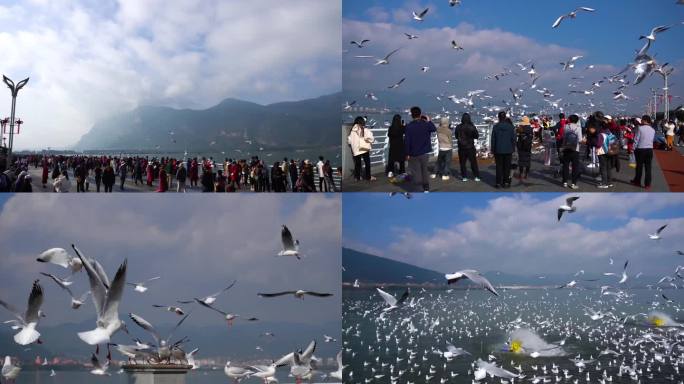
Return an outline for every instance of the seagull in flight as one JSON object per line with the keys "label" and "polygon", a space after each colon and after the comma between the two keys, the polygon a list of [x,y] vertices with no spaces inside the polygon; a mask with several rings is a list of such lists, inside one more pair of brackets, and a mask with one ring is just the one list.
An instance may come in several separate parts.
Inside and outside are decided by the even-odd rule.
{"label": "seagull in flight", "polygon": [[[236,283],[236,279],[233,282],[223,289],[217,292],[207,296],[200,300],[205,304],[210,305],[214,303],[219,295],[233,287]],[[185,304],[193,303],[196,302],[196,298],[192,300],[178,301],[178,303]]]}
{"label": "seagull in flight", "polygon": [[281,235],[281,239],[283,250],[278,253],[278,256],[294,256],[298,259],[300,259],[299,252],[299,240],[294,239],[292,234],[286,225],[282,225]]}
{"label": "seagull in flight", "polygon": [[77,309],[81,307],[87,297],[90,293],[90,291],[85,292],[80,298],[76,299],[73,293],[69,287],[70,284],[65,284],[65,281],[51,274],[47,273],[41,272],[41,274],[52,279],[58,286],[64,290],[70,295],[71,301],[71,305],[72,309]]}
{"label": "seagull in flight", "polygon": [[[626,260],[623,267],[623,272],[622,272],[620,281],[617,283],[621,284],[625,283],[627,281],[628,277],[627,272],[626,274],[626,269],[628,265],[629,261],[627,260]],[[609,272],[605,273],[602,274],[605,276],[619,276],[615,273]]]}
{"label": "seagull in flight", "polygon": [[386,292],[379,288],[376,288],[377,291],[383,299],[388,306],[382,310],[383,314],[399,308],[399,306],[403,304],[409,296],[410,292],[408,288],[406,290],[398,300],[392,295]]}
{"label": "seagull in flight", "polygon": [[302,289],[294,291],[286,291],[271,293],[257,293],[258,296],[268,298],[276,297],[286,295],[292,295],[296,298],[302,299],[303,301],[305,295],[308,295],[318,297],[329,297],[334,295],[330,293],[321,293],[312,291],[300,290]]}
{"label": "seagull in flight", "polygon": [[552,28],[556,28],[560,26],[561,23],[565,18],[572,19],[576,18],[579,11],[592,12],[596,11],[594,10],[596,9],[585,7],[580,7],[567,14],[563,15],[562,15],[556,20],[552,26]]}
{"label": "seagull in flight", "polygon": [[559,207],[557,213],[558,211],[558,220],[559,222],[564,212],[569,212],[571,213],[576,211],[576,207],[573,206],[573,202],[579,199],[579,196],[574,196],[572,197],[568,197],[566,200],[566,204]]}
{"label": "seagull in flight", "polygon": [[463,50],[464,48],[457,43],[456,42],[455,40],[452,40],[451,43],[452,48],[456,50]]}
{"label": "seagull in flight", "polygon": [[373,65],[385,65],[389,64],[389,58],[395,53],[401,49],[402,48],[397,48],[389,53],[383,58],[382,59],[378,59],[376,63]]}
{"label": "seagull in flight", "polygon": [[21,329],[18,333],[14,335],[14,341],[20,345],[28,345],[37,341],[39,342],[40,333],[36,329],[42,313],[40,310],[43,302],[43,290],[37,279],[33,283],[32,289],[29,296],[27,310],[22,314],[18,309],[2,300],[0,300],[0,305],[10,312],[17,319],[7,322],[14,324],[11,329]]}
{"label": "seagull in flight", "polygon": [[186,315],[183,309],[179,307],[174,306],[158,305],[154,304],[153,307],[158,308],[164,308],[166,311],[175,313],[176,314],[180,316]]}
{"label": "seagull in flight", "polygon": [[456,272],[452,274],[444,274],[448,285],[455,283],[463,279],[467,279],[480,286],[487,290],[496,296],[500,296],[499,295],[490,282],[484,277],[480,275],[478,271],[474,270],[462,270]]}
{"label": "seagull in flight", "polygon": [[[240,317],[240,315],[225,312],[211,305],[206,304],[200,300],[196,299],[196,302],[200,304],[200,305],[217,312],[223,315],[228,323],[229,326],[232,326],[234,320]],[[245,318],[246,321],[256,321],[259,319],[255,317],[248,317],[250,318]]]}
{"label": "seagull in flight", "polygon": [[396,83],[390,86],[388,86],[388,89],[395,89],[399,87],[405,80],[407,78],[403,78]]}
{"label": "seagull in flight", "polygon": [[580,59],[584,57],[580,55],[578,56],[574,56],[571,58],[566,62],[562,62],[559,64],[563,65],[563,71],[566,71],[575,67],[575,62]]}
{"label": "seagull in flight", "polygon": [[91,361],[93,368],[90,372],[91,374],[100,376],[104,376],[104,375],[108,376],[110,375],[107,371],[109,367],[109,360],[105,361],[104,365],[100,363],[96,355],[97,354],[92,354]]}
{"label": "seagull in flight", "polygon": [[424,18],[427,13],[428,13],[429,9],[430,8],[427,8],[418,14],[414,11],[412,13],[414,21],[415,20],[419,21],[423,21]]}
{"label": "seagull in flight", "polygon": [[370,42],[370,40],[368,39],[364,39],[359,42],[355,41],[355,40],[350,42],[350,44],[355,45],[359,48],[363,48],[365,43]]}
{"label": "seagull in flight", "polygon": [[78,252],[74,247],[88,275],[90,288],[97,316],[96,323],[96,327],[94,330],[78,333],[78,337],[83,341],[90,345],[96,345],[99,352],[99,344],[109,343],[112,336],[121,329],[126,330],[125,324],[119,319],[118,308],[123,295],[125,284],[127,265],[127,259],[120,265],[110,285],[105,284],[106,274],[102,277],[91,263]]}
{"label": "seagull in flight", "polygon": [[647,39],[647,40],[652,42],[656,40],[656,35],[660,33],[664,32],[670,29],[672,27],[670,26],[657,26],[652,29],[649,35],[644,36],[644,35],[640,36],[639,40]]}
{"label": "seagull in flight", "polygon": [[62,267],[70,270],[75,273],[81,270],[82,266],[81,260],[68,254],[66,250],[62,248],[52,248],[45,251],[38,256],[37,261],[44,263],[51,263]]}
{"label": "seagull in flight", "polygon": [[666,224],[662,226],[656,231],[656,233],[648,235],[651,240],[660,240],[661,238],[660,234],[667,226],[667,224]]}
{"label": "seagull in flight", "polygon": [[162,278],[159,276],[148,279],[142,282],[134,283],[127,283],[127,285],[133,286],[135,291],[141,293],[145,293],[148,289],[149,288],[145,285],[148,283]]}
{"label": "seagull in flight", "polygon": [[416,39],[419,38],[419,37],[420,36],[407,33],[404,33],[405,36],[410,40]]}

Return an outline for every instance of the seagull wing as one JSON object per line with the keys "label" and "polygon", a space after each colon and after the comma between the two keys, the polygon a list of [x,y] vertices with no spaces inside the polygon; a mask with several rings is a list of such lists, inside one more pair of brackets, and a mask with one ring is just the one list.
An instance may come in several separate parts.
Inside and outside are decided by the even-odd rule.
{"label": "seagull wing", "polygon": [[188,313],[173,327],[169,333],[166,339],[167,343],[171,338],[173,334],[182,324],[185,320],[189,317],[190,313]]}
{"label": "seagull wing", "polygon": [[479,272],[466,270],[462,272],[467,278],[477,284],[481,285],[496,296],[498,296],[498,293],[487,279],[479,274]]}
{"label": "seagull wing", "polygon": [[213,306],[208,304],[203,301],[196,298],[195,301],[197,303],[205,307],[215,311],[225,316],[227,313],[214,307]]}
{"label": "seagull wing", "polygon": [[107,289],[92,265],[89,260],[83,257],[74,246],[74,250],[75,250],[85,269],[89,279],[90,291],[91,291],[96,312],[98,316],[102,313],[102,309],[104,305],[106,299]]}
{"label": "seagull wing", "polygon": [[421,18],[425,16],[429,10],[429,8],[426,8],[426,9],[422,11],[419,15],[420,18],[421,16]]}
{"label": "seagull wing", "polygon": [[265,297],[276,297],[291,294],[293,294],[297,291],[282,291],[284,292],[268,293],[257,293],[258,296]]}
{"label": "seagull wing", "polygon": [[61,248],[51,248],[41,253],[37,259],[37,261],[42,262],[47,262],[55,264],[65,268],[69,268],[69,261],[71,260],[71,256],[67,253],[65,249]]}
{"label": "seagull wing", "polygon": [[39,319],[39,311],[41,306],[43,302],[43,292],[38,280],[35,280],[28,301],[28,305],[24,318],[27,323],[37,322]]}
{"label": "seagull wing", "polygon": [[571,196],[573,197],[568,197],[566,200],[567,205],[570,207],[572,207],[574,201],[578,200],[581,197],[577,196]]}
{"label": "seagull wing", "polygon": [[281,233],[281,238],[284,250],[293,250],[295,249],[294,242],[292,235],[290,231],[287,227],[288,226],[283,225]]}
{"label": "seagull wing", "polygon": [[40,272],[41,274],[50,278],[61,288],[67,291],[72,298],[74,297],[74,296],[71,290],[64,284],[62,280],[53,275],[48,273]]}
{"label": "seagull wing", "polygon": [[329,293],[322,293],[310,291],[306,291],[305,294],[306,294],[318,297],[326,297],[333,296],[333,294]]}
{"label": "seagull wing", "polygon": [[125,259],[118,269],[111,286],[106,295],[106,299],[101,313],[102,319],[114,319],[118,318],[118,307],[122,297],[125,285],[127,265],[127,259]]}
{"label": "seagull wing", "polygon": [[657,230],[657,232],[655,233],[660,234],[667,226],[667,224],[666,224],[662,226]]}
{"label": "seagull wing", "polygon": [[552,28],[557,28],[561,23],[566,16],[567,15],[562,15],[556,20],[552,26]]}
{"label": "seagull wing", "polygon": [[155,342],[159,347],[161,339],[157,331],[152,324],[147,321],[143,318],[133,313],[129,313],[129,317],[139,326],[148,332],[153,336]]}
{"label": "seagull wing", "polygon": [[408,288],[407,289],[402,295],[400,299],[398,300],[396,305],[400,305],[407,300],[410,294],[410,292]]}
{"label": "seagull wing", "polygon": [[384,58],[384,60],[388,60],[390,56],[391,56],[395,53],[401,49],[402,48],[398,48],[394,50],[387,54]]}
{"label": "seagull wing", "polygon": [[397,302],[397,299],[392,295],[386,292],[379,288],[376,288],[377,291],[384,300],[389,306],[396,306]]}
{"label": "seagull wing", "polygon": [[161,278],[160,276],[156,276],[158,277],[154,277],[147,280],[144,282],[146,283],[157,280]]}
{"label": "seagull wing", "polygon": [[559,222],[563,214],[564,210],[563,210],[559,208],[558,211],[557,216]]}
{"label": "seagull wing", "polygon": [[[234,281],[220,291],[217,292],[212,295],[209,296],[211,297],[216,297],[222,293],[230,289],[236,284],[237,280],[234,280]],[[192,303],[192,301],[189,301],[189,303]]]}
{"label": "seagull wing", "polygon": [[580,11],[593,12],[595,11],[595,9],[587,7],[580,7],[576,9],[576,11]]}

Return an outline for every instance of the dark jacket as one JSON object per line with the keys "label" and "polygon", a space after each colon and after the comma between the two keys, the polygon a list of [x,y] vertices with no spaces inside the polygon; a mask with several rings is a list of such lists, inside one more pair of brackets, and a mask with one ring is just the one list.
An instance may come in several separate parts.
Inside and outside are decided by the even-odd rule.
{"label": "dark jacket", "polygon": [[406,126],[405,137],[405,143],[406,155],[411,157],[420,156],[432,152],[431,134],[437,131],[434,123],[421,120],[414,120]]}
{"label": "dark jacket", "polygon": [[531,155],[533,136],[533,128],[528,125],[520,127],[521,131],[517,135],[517,139],[518,165],[527,167],[531,166]]}
{"label": "dark jacket", "polygon": [[389,139],[389,162],[400,162],[405,160],[405,151],[404,139],[405,129],[404,125],[400,123],[401,124],[393,124],[388,130],[387,135]]}
{"label": "dark jacket", "polygon": [[495,124],[492,130],[490,147],[493,154],[512,154],[514,151],[516,138],[514,126],[506,122],[500,122]]}
{"label": "dark jacket", "polygon": [[470,150],[475,148],[475,140],[479,138],[479,133],[476,127],[472,123],[468,124],[461,123],[456,127],[455,132],[455,136],[458,142],[458,150]]}

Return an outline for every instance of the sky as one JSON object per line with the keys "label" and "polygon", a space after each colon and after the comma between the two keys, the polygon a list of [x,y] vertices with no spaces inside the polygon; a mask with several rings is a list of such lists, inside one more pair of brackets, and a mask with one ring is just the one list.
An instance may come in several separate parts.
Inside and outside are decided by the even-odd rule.
{"label": "sky", "polygon": [[[616,267],[628,259],[632,275],[640,271],[649,276],[662,276],[673,273],[676,266],[684,263],[684,259],[675,252],[684,248],[684,197],[680,194],[615,194],[583,193],[575,203],[578,211],[564,216],[557,222],[557,209],[570,195],[549,193],[505,194],[472,193],[415,195],[409,201],[400,195],[390,197],[386,194],[344,194],[343,199],[343,246],[357,250],[445,273],[466,269],[474,269],[484,272],[503,272],[526,277],[548,274],[560,275],[573,274],[581,269],[596,273],[611,272],[609,258],[613,257]],[[649,240],[648,235],[664,224],[668,224],[660,241]]]}
{"label": "sky", "polygon": [[[210,107],[229,97],[262,103],[304,99],[337,92],[341,90],[340,25],[341,5],[339,1],[293,0],[286,3],[274,0],[230,1],[212,0],[147,1],[127,0],[12,0],[0,2],[0,49],[3,53],[0,72],[17,81],[30,76],[29,84],[21,91],[17,104],[17,116],[25,121],[21,133],[15,140],[15,149],[65,148],[73,144],[99,120],[144,105],[199,109]],[[0,94],[0,107],[3,117],[10,114],[11,100],[8,90]]]}
{"label": "sky", "polygon": [[[48,272],[64,278],[69,273],[59,266],[35,262],[36,257],[47,248],[60,247],[70,251],[72,242],[86,255],[97,259],[111,278],[124,259],[128,259],[127,282],[137,282],[161,275],[159,280],[149,283],[149,290],[141,295],[130,286],[125,289],[119,312],[124,320],[128,312],[134,312],[154,324],[167,324],[178,320],[173,314],[153,308],[153,304],[174,305],[176,301],[202,297],[217,292],[236,279],[236,286],[219,296],[215,306],[222,310],[274,324],[339,324],[341,317],[340,234],[340,202],[338,198],[309,195],[276,196],[236,195],[220,199],[185,196],[177,198],[153,197],[99,199],[78,196],[44,196],[15,195],[0,206],[0,242],[3,246],[0,258],[0,298],[24,309],[33,279],[40,279],[45,295],[43,310],[49,315],[40,321],[41,327],[83,322],[96,319],[91,299],[79,310],[70,309],[68,294],[38,272]],[[275,256],[281,249],[280,234],[281,224],[286,224],[301,243],[302,260]],[[193,312],[186,325],[197,327],[226,324],[219,313],[185,304],[185,309]],[[274,292],[299,289],[333,293],[333,297],[296,299],[291,296],[269,299],[257,297],[257,292]],[[74,276],[72,288],[78,296],[88,290],[87,276],[84,272]],[[11,318],[5,310],[0,308],[0,319]],[[322,335],[316,334],[310,338],[322,339]],[[334,336],[339,329],[329,330]]]}
{"label": "sky", "polygon": [[[634,52],[644,45],[638,38],[659,25],[677,25],[670,30],[659,35],[649,52],[662,64],[668,61],[676,70],[670,78],[670,94],[684,97],[684,82],[679,70],[684,66],[684,55],[678,46],[684,37],[684,6],[675,4],[675,0],[624,0],[619,2],[592,0],[582,2],[535,0],[514,3],[509,0],[463,0],[460,6],[450,7],[448,1],[388,0],[348,1],[343,2],[343,84],[346,99],[364,106],[390,106],[405,108],[422,102],[420,98],[439,95],[465,97],[468,90],[485,89],[493,106],[503,106],[502,99],[513,100],[508,88],[525,88],[520,103],[535,107],[545,104],[540,94],[528,88],[531,76],[517,68],[516,63],[533,62],[538,76],[537,87],[553,90],[552,100],[563,99],[562,103],[583,103],[588,110],[601,108],[609,114],[618,111],[612,97],[617,85],[603,83],[591,98],[595,107],[589,107],[586,95],[568,95],[569,90],[588,90],[593,82],[620,71],[635,57]],[[643,114],[651,88],[663,88],[663,79],[657,74],[637,86],[628,88],[623,92],[632,98],[625,107],[628,112]],[[551,28],[556,18],[573,10],[579,6],[595,8],[594,13],[580,13],[575,20],[565,19],[558,29]],[[354,58],[358,55],[382,57],[396,48],[402,48],[390,58],[390,65],[373,66],[374,59]],[[502,72],[504,67],[512,69],[515,73],[500,80],[482,80],[486,76]],[[563,72],[560,63],[582,54],[574,70]],[[449,110],[464,111],[464,106],[455,104],[443,97],[443,106]],[[423,22],[412,20],[412,11],[419,12],[429,8]],[[351,45],[349,41],[371,40],[362,48]],[[407,78],[400,87],[390,91],[386,88],[402,79]],[[451,48],[452,39],[465,49],[459,52]],[[363,96],[373,91],[380,100],[373,101]],[[418,39],[408,40],[403,33],[418,35]],[[672,104],[676,106],[684,103],[681,98],[674,98]],[[428,73],[420,72],[422,66],[430,66]],[[626,78],[632,82],[636,77],[630,72]],[[581,112],[577,105],[565,109]],[[567,85],[572,82],[577,84],[573,89]],[[589,65],[595,65],[594,69],[584,70]],[[573,81],[572,77],[584,78]]]}

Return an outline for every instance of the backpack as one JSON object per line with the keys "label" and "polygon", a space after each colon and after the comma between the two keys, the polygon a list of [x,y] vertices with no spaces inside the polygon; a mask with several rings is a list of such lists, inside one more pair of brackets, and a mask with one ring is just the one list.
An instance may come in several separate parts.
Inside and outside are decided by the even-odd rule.
{"label": "backpack", "polygon": [[606,154],[611,156],[618,155],[620,150],[620,146],[616,136],[611,133],[605,134],[603,146]]}
{"label": "backpack", "polygon": [[570,149],[574,151],[578,150],[577,149],[577,146],[579,142],[579,138],[578,136],[574,131],[570,130],[566,130],[564,135],[563,137],[563,141],[562,145],[563,149]]}
{"label": "backpack", "polygon": [[517,143],[517,147],[519,151],[530,151],[532,147],[532,135],[528,133],[524,132],[519,135],[519,137]]}

